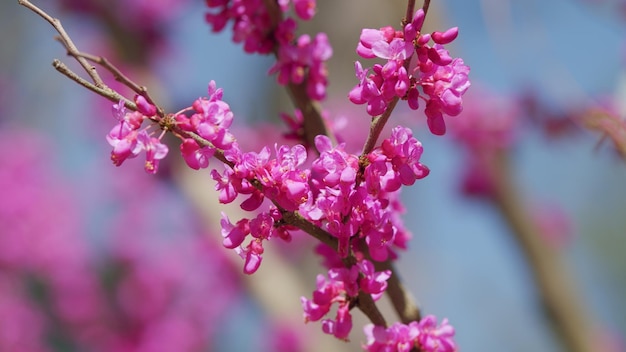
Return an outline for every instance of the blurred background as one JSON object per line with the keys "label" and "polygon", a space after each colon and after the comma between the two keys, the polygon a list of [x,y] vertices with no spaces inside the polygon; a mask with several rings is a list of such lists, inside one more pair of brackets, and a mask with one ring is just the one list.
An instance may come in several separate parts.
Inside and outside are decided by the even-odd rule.
{"label": "blurred background", "polygon": [[[56,72],[50,64],[56,57],[76,68],[66,56],[50,25],[12,0],[0,3],[0,145],[4,151],[0,155],[0,351],[356,351],[365,340],[361,328],[365,320],[356,320],[349,345],[322,334],[319,323],[302,324],[300,296],[310,297],[320,265],[310,250],[311,240],[296,238],[292,244],[270,243],[259,272],[251,277],[240,275],[242,263],[235,254],[221,247],[218,217],[224,208],[234,220],[242,216],[235,208],[218,206],[208,171],[191,172],[182,164],[174,145],[156,177],[144,173],[141,161],[130,160],[118,169],[111,164],[105,136],[115,123],[109,103]],[[626,3],[620,0],[434,1],[425,25],[429,31],[459,26],[460,36],[449,48],[453,57],[462,57],[471,68],[471,85],[462,115],[450,119],[450,132],[441,138],[429,134],[422,111],[398,108],[390,124],[408,123],[424,146],[423,160],[432,174],[404,191],[406,225],[414,234],[409,250],[401,254],[398,270],[425,313],[448,318],[457,331],[457,341],[463,351],[565,351],[550,328],[527,263],[509,227],[479,181],[470,177],[478,158],[462,131],[484,125],[485,140],[498,133],[498,148],[506,151],[520,199],[542,232],[545,243],[562,255],[597,337],[598,351],[626,351],[626,255],[626,167],[610,138],[585,128],[585,121],[599,111],[620,121],[626,116],[624,79]],[[294,111],[283,90],[266,74],[274,59],[247,55],[231,41],[231,31],[215,35],[204,21],[205,2],[188,0],[130,1],[41,0],[35,3],[60,20],[81,50],[109,58],[147,88],[161,105],[173,113],[205,95],[209,80],[215,80],[235,114],[236,131],[251,150],[281,137],[278,113]],[[354,74],[355,49],[361,29],[400,24],[406,3],[367,0],[318,1],[318,15],[299,29],[303,33],[327,32],[335,53],[329,63],[330,88],[323,107],[330,120],[351,126],[339,131],[356,153],[370,123],[363,106],[350,106],[346,95],[356,82]]]}

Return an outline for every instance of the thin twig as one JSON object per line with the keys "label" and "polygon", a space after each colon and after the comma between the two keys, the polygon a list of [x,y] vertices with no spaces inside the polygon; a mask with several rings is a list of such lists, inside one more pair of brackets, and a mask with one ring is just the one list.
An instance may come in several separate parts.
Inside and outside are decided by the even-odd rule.
{"label": "thin twig", "polygon": [[73,56],[79,63],[91,78],[95,86],[101,88],[106,86],[94,67],[84,58],[78,56],[79,52],[76,46],[66,32],[59,20],[50,16],[44,11],[27,0],[18,0],[18,3],[34,12],[51,24],[59,34],[63,44],[67,50],[69,56]]}
{"label": "thin twig", "polygon": [[116,103],[123,99],[126,107],[132,110],[137,110],[136,104],[121,95],[117,92],[104,85],[100,87],[86,80],[75,73],[71,70],[63,63],[59,60],[55,59],[51,65],[59,72],[80,85],[111,101]]}
{"label": "thin twig", "polygon": [[138,94],[142,94],[146,92],[146,88],[139,85],[133,81],[124,74],[107,59],[103,57],[81,52],[77,53],[77,57],[82,57],[88,60],[101,66],[110,72],[114,76],[115,80],[125,85]]}
{"label": "thin twig", "polygon": [[406,14],[402,22],[402,26],[405,26],[412,21],[412,18],[414,10],[415,4],[415,0],[408,0],[407,5]]}
{"label": "thin twig", "polygon": [[107,59],[103,57],[81,52],[78,52],[76,56],[84,58],[101,66],[111,73],[114,77],[115,80],[121,83],[129,88],[137,94],[146,98],[147,102],[157,107],[157,114],[161,117],[165,116],[164,110],[158,106],[150,95],[147,88],[138,84],[122,73],[120,69],[118,68]]}

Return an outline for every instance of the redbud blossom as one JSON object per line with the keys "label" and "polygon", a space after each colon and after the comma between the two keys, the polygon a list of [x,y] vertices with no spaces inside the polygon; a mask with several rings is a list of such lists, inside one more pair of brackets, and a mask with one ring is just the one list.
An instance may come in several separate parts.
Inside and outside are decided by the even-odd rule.
{"label": "redbud blossom", "polygon": [[[396,31],[391,27],[384,27],[378,30],[370,29],[363,29],[356,51],[362,57],[367,59],[376,58],[387,60],[384,65],[374,64],[371,73],[358,62],[354,66],[359,83],[349,93],[350,100],[356,104],[367,104],[367,112],[372,116],[381,115],[394,99],[406,100],[411,109],[418,110],[420,98],[427,102],[425,112],[430,130],[433,134],[442,135],[446,130],[442,115],[457,116],[462,110],[462,96],[470,85],[468,78],[469,67],[464,64],[462,59],[453,59],[443,45],[452,42],[458,36],[458,28],[454,27],[444,32],[435,32],[431,35],[421,33],[425,15],[422,9],[416,12],[412,22],[406,25],[403,31]],[[416,52],[418,63],[412,72],[406,71],[407,61],[411,59]],[[431,39],[436,43],[432,46],[427,45]]]}
{"label": "redbud blossom", "polygon": [[168,148],[165,144],[161,143],[158,138],[150,137],[145,130],[138,133],[137,140],[138,145],[142,150],[146,152],[146,160],[144,168],[148,173],[155,174],[158,170],[159,161],[165,157],[168,152]]}
{"label": "redbud blossom", "polygon": [[119,166],[127,159],[136,157],[141,149],[137,142],[137,138],[138,132],[132,128],[127,122],[121,122],[121,123],[113,127],[106,137],[107,141],[113,148],[111,155],[111,159],[115,166]]}
{"label": "redbud blossom", "polygon": [[[376,277],[381,283],[386,282],[389,276],[389,272],[374,272],[372,263],[364,259],[361,263],[353,266],[349,269],[344,267],[331,269],[328,272],[328,279],[325,279],[322,275],[318,275],[316,289],[313,293],[311,301],[303,296],[301,301],[304,312],[305,322],[321,320],[330,310],[334,303],[338,304],[337,312],[334,319],[323,319],[322,322],[322,329],[325,333],[333,335],[340,339],[347,339],[352,327],[352,319],[350,313],[350,300],[358,296],[359,291],[359,287],[372,287],[372,278]],[[378,292],[372,296],[382,293],[387,284],[384,284],[373,290]],[[360,271],[364,268],[365,272]],[[360,278],[361,273],[364,277]],[[364,292],[369,293],[366,289]]]}
{"label": "redbud blossom", "polygon": [[454,329],[445,318],[439,326],[437,326],[435,316],[428,315],[419,322],[412,322],[407,325],[400,323],[395,323],[388,328],[369,324],[364,327],[364,331],[367,338],[367,342],[363,347],[365,351],[375,352],[386,351],[397,351],[408,352],[414,349],[426,352],[453,352],[457,351],[457,346],[453,338],[455,333]]}
{"label": "redbud blossom", "polygon": [[156,107],[148,102],[144,96],[139,95],[135,95],[135,96],[134,100],[137,107],[137,110],[142,114],[148,117],[151,117],[155,115],[157,111]]}
{"label": "redbud blossom", "polygon": [[181,145],[180,148],[183,158],[189,167],[195,170],[208,167],[209,163],[209,159],[214,155],[216,149],[209,147],[201,147],[192,139],[186,138]]}

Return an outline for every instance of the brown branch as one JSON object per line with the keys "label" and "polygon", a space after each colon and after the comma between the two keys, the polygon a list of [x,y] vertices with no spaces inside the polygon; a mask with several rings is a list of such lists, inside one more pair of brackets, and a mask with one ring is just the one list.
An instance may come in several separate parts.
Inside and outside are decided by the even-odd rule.
{"label": "brown branch", "polygon": [[386,293],[390,299],[392,304],[402,323],[407,324],[413,321],[417,321],[421,320],[421,312],[414,298],[408,290],[404,287],[397,271],[390,259],[389,259],[384,262],[379,262],[373,261],[376,271],[390,270],[392,274],[391,275],[387,282],[388,286],[386,290]]}
{"label": "brown branch", "polygon": [[494,158],[490,166],[495,188],[495,202],[504,217],[512,228],[515,238],[519,244],[529,264],[545,308],[549,314],[556,331],[560,336],[568,351],[577,352],[589,352],[596,351],[595,341],[592,335],[594,330],[581,299],[576,293],[575,285],[570,274],[567,269],[559,252],[545,243],[540,236],[540,232],[522,204],[520,195],[516,191],[506,155],[501,154]]}
{"label": "brown branch", "polygon": [[78,75],[72,71],[63,63],[59,60],[55,59],[52,64],[55,69],[59,72],[80,85],[113,102],[117,103],[121,100],[123,100],[126,107],[132,110],[137,110],[135,103],[127,99],[117,92],[104,85],[100,87],[86,80]]}
{"label": "brown branch", "polygon": [[163,117],[165,116],[164,110],[158,106],[148,92],[147,88],[136,83],[123,73],[107,59],[103,57],[81,52],[78,52],[76,55],[101,66],[111,73],[114,77],[114,79],[132,90],[133,92],[146,98],[147,102],[157,107],[157,112],[158,116]]}
{"label": "brown branch", "polygon": [[424,12],[425,15],[427,15],[429,8],[430,4],[430,0],[424,0],[424,2],[422,8]]}
{"label": "brown branch", "polygon": [[66,32],[59,20],[50,16],[44,11],[27,0],[18,0],[19,4],[29,9],[37,14],[52,25],[59,34],[62,42],[68,53],[68,55],[73,56],[91,78],[95,86],[101,88],[106,86],[97,72],[94,66],[90,65],[86,59],[79,56],[79,52],[76,46]]}
{"label": "brown branch", "polygon": [[[307,145],[315,147],[314,140],[317,135],[325,135],[329,137],[334,145],[336,143],[336,139],[334,135],[327,126],[321,114],[321,110],[316,102],[311,99],[306,90],[307,79],[306,76],[304,80],[301,84],[288,83],[287,90],[293,103],[302,113],[304,121],[304,135]],[[282,13],[279,6],[275,0],[263,0],[271,20],[271,28],[268,34],[272,35],[282,19]],[[278,43],[274,50],[274,55],[278,60]]]}
{"label": "brown branch", "polygon": [[299,84],[289,83],[287,89],[294,104],[301,111],[304,118],[304,133],[307,144],[311,146],[315,146],[314,140],[317,135],[325,135],[329,137],[333,145],[337,143],[333,133],[332,134],[321,115],[319,106],[309,97],[306,88],[306,79],[305,82]]}
{"label": "brown branch", "polygon": [[123,84],[128,87],[133,91],[138,94],[145,94],[146,88],[137,84],[129,78],[124,74],[106,58],[86,53],[78,52],[77,56],[84,58],[89,61],[93,62],[101,66],[106,69],[114,76],[115,80]]}
{"label": "brown branch", "polygon": [[412,21],[412,17],[414,12],[415,2],[415,0],[408,0],[407,5],[406,14],[402,22],[402,26],[405,26]]}
{"label": "brown branch", "polygon": [[388,327],[385,319],[381,312],[378,309],[371,295],[360,290],[357,299],[357,305],[359,308],[368,318],[374,325],[379,326]]}

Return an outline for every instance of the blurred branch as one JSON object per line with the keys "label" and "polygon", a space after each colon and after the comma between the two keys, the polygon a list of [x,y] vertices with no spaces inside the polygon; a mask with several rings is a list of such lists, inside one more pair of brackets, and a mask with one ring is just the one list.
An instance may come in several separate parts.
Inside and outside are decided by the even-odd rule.
{"label": "blurred branch", "polygon": [[[314,139],[318,135],[324,135],[330,138],[333,144],[337,144],[335,136],[326,124],[321,114],[321,110],[318,104],[311,99],[308,94],[306,88],[308,78],[305,78],[300,84],[288,83],[287,90],[293,103],[302,113],[304,120],[304,134],[307,145],[315,147]],[[282,12],[275,0],[263,0],[268,11],[271,21],[270,32],[274,32],[282,19]],[[278,60],[278,47],[274,47],[274,54]]]}
{"label": "blurred branch", "polygon": [[578,295],[573,281],[559,252],[545,243],[540,236],[540,232],[526,210],[521,203],[522,199],[516,190],[506,154],[500,153],[493,161],[491,170],[495,188],[495,201],[504,217],[508,222],[528,262],[545,308],[551,319],[556,330],[568,351],[575,352],[591,352],[596,350],[592,334],[593,328],[583,302]]}
{"label": "blurred branch", "polygon": [[388,296],[392,304],[402,323],[407,324],[413,321],[421,321],[421,313],[420,309],[411,293],[404,286],[399,276],[397,268],[393,264],[390,259],[389,259],[384,262],[379,262],[373,261],[375,267],[377,271],[390,270],[392,274],[387,282],[388,286],[385,292]]}
{"label": "blurred branch", "polygon": [[598,146],[607,139],[608,139],[612,142],[613,146],[622,159],[626,161],[626,121],[617,116],[607,111],[596,109],[588,111],[581,119],[585,127],[590,130],[600,132],[602,136],[598,143]]}

